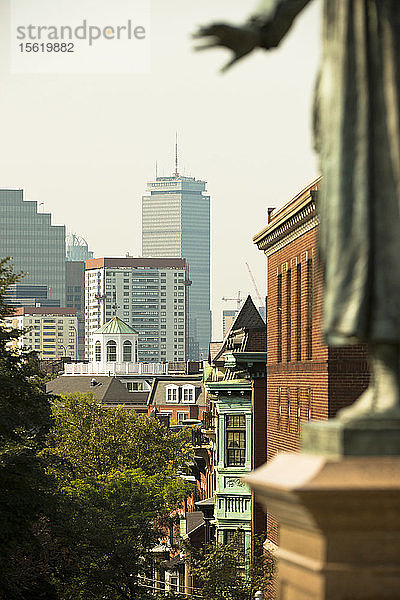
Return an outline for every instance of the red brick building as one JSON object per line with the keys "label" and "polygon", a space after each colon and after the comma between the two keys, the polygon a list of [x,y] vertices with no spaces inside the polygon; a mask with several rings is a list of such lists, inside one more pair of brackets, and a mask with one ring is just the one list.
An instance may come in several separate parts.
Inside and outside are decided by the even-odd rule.
{"label": "red brick building", "polygon": [[[318,220],[316,209],[320,178],[302,191],[278,211],[268,210],[268,225],[252,239],[267,258],[267,460],[271,460],[279,451],[299,451],[299,438],[301,423],[310,420],[324,420],[334,416],[340,408],[352,403],[368,385],[369,374],[365,349],[361,346],[329,348],[325,345],[321,331],[322,311],[322,271],[318,264],[317,248]],[[279,539],[277,523],[268,515],[268,538],[277,545]]]}

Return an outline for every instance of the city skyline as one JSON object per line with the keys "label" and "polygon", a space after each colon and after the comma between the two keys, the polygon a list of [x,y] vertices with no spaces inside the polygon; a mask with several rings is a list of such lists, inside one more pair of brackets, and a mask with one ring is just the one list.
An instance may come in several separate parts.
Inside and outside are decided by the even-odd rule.
{"label": "city skyline", "polygon": [[[52,213],[54,223],[67,224],[70,230],[85,238],[96,256],[140,255],[140,200],[145,182],[154,176],[156,160],[159,176],[173,174],[175,131],[179,134],[181,173],[207,180],[209,194],[213,198],[212,219],[212,306],[215,326],[213,338],[222,336],[222,309],[231,307],[222,302],[221,298],[254,293],[244,262],[250,263],[259,288],[264,288],[265,266],[251,239],[266,218],[267,207],[280,205],[315,178],[319,171],[312,150],[310,105],[319,56],[319,2],[313,3],[296,22],[291,34],[277,53],[256,52],[222,77],[218,71],[228,55],[222,50],[211,53],[194,53],[190,37],[199,25],[216,19],[240,22],[252,12],[253,3],[223,0],[217,4],[208,0],[202,3],[173,0],[168,4],[155,0],[152,4],[152,67],[149,75],[125,76],[17,76],[9,74],[8,53],[8,1],[1,4],[0,74],[2,82],[1,108],[4,116],[3,134],[9,142],[0,150],[3,169],[0,187],[25,188],[26,198],[44,202],[44,211]],[[116,211],[123,216],[116,231],[107,226]],[[227,229],[236,242],[227,248]],[[164,26],[173,14],[172,30]]]}

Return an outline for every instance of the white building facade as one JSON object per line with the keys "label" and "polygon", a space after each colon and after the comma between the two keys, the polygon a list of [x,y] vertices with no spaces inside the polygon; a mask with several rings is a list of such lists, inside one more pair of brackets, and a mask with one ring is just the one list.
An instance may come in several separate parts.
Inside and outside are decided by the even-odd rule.
{"label": "white building facade", "polygon": [[85,272],[85,355],[91,362],[95,362],[95,340],[96,331],[116,316],[138,333],[137,353],[132,362],[149,362],[153,363],[185,361],[187,354],[187,331],[188,299],[187,288],[190,283],[185,259],[175,258],[104,258],[87,260]]}

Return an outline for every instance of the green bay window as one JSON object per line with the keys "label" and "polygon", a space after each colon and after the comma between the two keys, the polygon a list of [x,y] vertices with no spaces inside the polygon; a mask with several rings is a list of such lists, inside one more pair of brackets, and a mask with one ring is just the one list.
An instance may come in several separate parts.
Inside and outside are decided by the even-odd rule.
{"label": "green bay window", "polygon": [[246,428],[245,415],[227,415],[225,425],[226,423],[226,466],[245,466],[246,444]]}

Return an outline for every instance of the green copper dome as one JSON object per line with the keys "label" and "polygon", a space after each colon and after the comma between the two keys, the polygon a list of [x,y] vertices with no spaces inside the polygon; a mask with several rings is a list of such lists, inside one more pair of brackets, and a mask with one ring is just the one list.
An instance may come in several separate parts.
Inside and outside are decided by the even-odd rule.
{"label": "green copper dome", "polygon": [[95,334],[137,334],[138,332],[136,331],[126,323],[117,317],[116,316],[109,321],[93,332]]}

